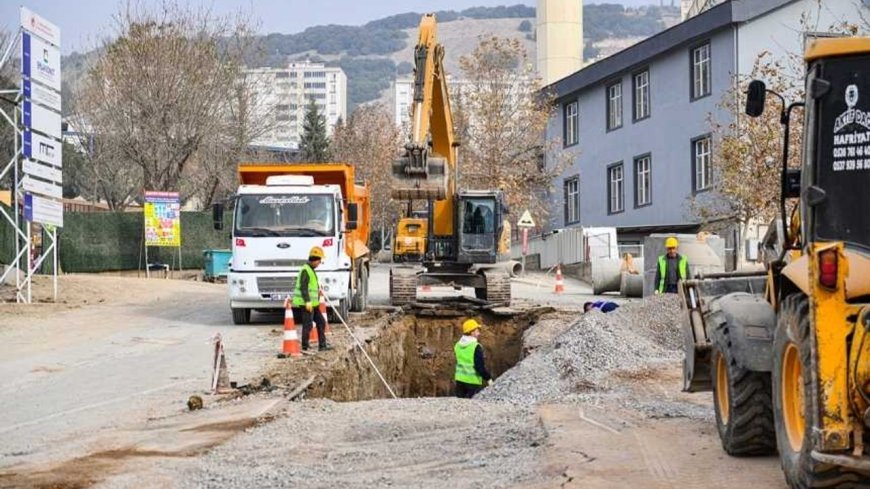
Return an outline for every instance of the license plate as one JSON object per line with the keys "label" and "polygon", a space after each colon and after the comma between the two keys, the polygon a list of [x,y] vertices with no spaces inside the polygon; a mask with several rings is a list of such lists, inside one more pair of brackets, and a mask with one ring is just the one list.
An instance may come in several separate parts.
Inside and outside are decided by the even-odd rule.
{"label": "license plate", "polygon": [[289,297],[289,294],[272,294],[270,298],[273,301],[283,301]]}

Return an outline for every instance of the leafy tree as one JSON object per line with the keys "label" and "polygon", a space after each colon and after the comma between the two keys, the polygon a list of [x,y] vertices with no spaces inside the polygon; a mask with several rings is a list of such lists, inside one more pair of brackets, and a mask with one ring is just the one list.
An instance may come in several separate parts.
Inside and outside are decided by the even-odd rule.
{"label": "leafy tree", "polygon": [[544,167],[543,156],[547,150],[545,129],[553,108],[552,99],[540,94],[540,81],[535,77],[533,65],[519,40],[494,37],[482,39],[474,51],[460,60],[463,83],[452,86],[452,101],[456,131],[460,141],[460,186],[464,188],[495,188],[504,190],[510,208],[518,212],[528,209],[543,222],[548,207],[547,192],[564,165],[556,164]]}
{"label": "leafy tree", "polygon": [[303,161],[310,162],[326,162],[331,160],[330,141],[327,134],[326,121],[314,99],[311,99],[307,105],[303,123],[303,132],[300,138],[300,150]]}
{"label": "leafy tree", "polygon": [[531,32],[533,29],[532,22],[527,19],[522,21],[519,25],[518,30],[521,32]]}

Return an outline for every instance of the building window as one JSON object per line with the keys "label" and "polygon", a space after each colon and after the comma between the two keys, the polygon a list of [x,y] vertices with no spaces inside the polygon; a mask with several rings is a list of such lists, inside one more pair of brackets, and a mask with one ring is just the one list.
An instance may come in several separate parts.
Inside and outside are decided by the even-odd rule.
{"label": "building window", "polygon": [[651,155],[645,155],[635,158],[634,162],[635,178],[635,207],[641,207],[651,204]]}
{"label": "building window", "polygon": [[282,111],[280,112],[288,111],[289,109],[289,105],[284,105],[280,104],[275,107],[277,111]]}
{"label": "building window", "polygon": [[622,212],[624,211],[624,168],[622,162],[609,166],[607,171],[608,179],[608,212],[611,214]]}
{"label": "building window", "polygon": [[564,180],[565,215],[564,217],[566,225],[576,223],[580,221],[580,206],[579,177],[575,176]]}
{"label": "building window", "polygon": [[700,192],[711,188],[713,176],[712,165],[711,137],[708,135],[696,139],[692,141],[693,169],[693,188],[695,192]]}
{"label": "building window", "polygon": [[579,139],[579,129],[578,124],[579,120],[578,111],[578,102],[576,101],[564,105],[564,143],[565,147],[577,144]]}
{"label": "building window", "polygon": [[634,91],[633,117],[635,121],[641,120],[650,116],[650,98],[649,71],[645,70],[633,76],[633,93]]}
{"label": "building window", "polygon": [[692,69],[692,100],[703,97],[711,94],[711,75],[710,42],[691,50]]}
{"label": "building window", "polygon": [[323,82],[305,82],[304,84],[304,88],[307,89],[325,89],[327,85]]}
{"label": "building window", "polygon": [[278,78],[289,78],[290,74],[289,72],[284,71],[280,71],[275,73],[275,77]]}
{"label": "building window", "polygon": [[607,86],[607,130],[614,130],[622,127],[622,113],[623,109],[622,98],[622,85],[621,81]]}

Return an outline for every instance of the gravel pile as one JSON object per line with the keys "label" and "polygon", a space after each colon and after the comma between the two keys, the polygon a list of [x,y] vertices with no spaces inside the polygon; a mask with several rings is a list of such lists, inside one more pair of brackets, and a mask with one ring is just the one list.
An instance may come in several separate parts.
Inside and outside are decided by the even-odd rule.
{"label": "gravel pile", "polygon": [[315,400],[291,404],[284,416],[250,431],[215,449],[187,469],[182,487],[198,488],[251,487],[369,488],[396,487],[440,487],[463,488],[520,487],[542,480],[543,476],[537,470],[546,435],[537,418],[530,409],[514,405],[448,398],[430,398],[338,403],[327,400]]}
{"label": "gravel pile", "polygon": [[682,319],[677,296],[668,295],[652,297],[642,302],[626,304],[613,312],[605,314],[596,311],[583,315],[563,333],[556,337],[552,344],[538,349],[512,369],[500,377],[478,397],[482,399],[527,403],[564,400],[592,392],[606,391],[614,386],[614,372],[640,372],[659,362],[673,362],[682,359],[680,324]]}

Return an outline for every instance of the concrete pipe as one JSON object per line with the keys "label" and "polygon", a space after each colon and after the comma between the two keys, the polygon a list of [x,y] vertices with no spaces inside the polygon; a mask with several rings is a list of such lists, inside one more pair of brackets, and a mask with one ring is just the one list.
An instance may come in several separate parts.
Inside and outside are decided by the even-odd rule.
{"label": "concrete pipe", "polygon": [[621,283],[620,259],[610,259],[602,258],[592,261],[591,269],[593,294],[598,295],[606,292],[619,291]]}
{"label": "concrete pipe", "polygon": [[642,275],[623,272],[621,276],[620,293],[623,297],[643,297],[643,288],[644,284]]}

